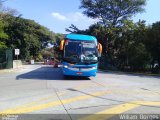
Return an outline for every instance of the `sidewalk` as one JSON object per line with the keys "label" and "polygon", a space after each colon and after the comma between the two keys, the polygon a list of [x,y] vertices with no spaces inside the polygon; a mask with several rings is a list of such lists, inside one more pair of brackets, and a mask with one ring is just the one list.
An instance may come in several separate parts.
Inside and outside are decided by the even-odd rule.
{"label": "sidewalk", "polygon": [[3,73],[11,73],[18,72],[25,68],[23,64],[22,66],[21,66],[17,68],[5,69],[0,69],[0,74]]}

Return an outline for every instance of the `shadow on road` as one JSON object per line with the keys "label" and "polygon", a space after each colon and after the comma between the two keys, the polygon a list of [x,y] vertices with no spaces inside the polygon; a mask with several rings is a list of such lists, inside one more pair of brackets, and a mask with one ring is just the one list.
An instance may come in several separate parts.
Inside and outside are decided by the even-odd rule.
{"label": "shadow on road", "polygon": [[47,66],[42,66],[39,68],[34,70],[27,73],[22,74],[17,76],[16,77],[17,80],[68,80],[66,81],[71,80],[90,80],[90,78],[84,77],[73,77],[65,78],[63,75],[61,68],[55,68]]}

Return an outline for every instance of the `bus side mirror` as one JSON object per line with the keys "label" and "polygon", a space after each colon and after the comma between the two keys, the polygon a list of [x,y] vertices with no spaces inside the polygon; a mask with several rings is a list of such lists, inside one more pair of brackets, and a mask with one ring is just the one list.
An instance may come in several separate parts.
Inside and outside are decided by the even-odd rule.
{"label": "bus side mirror", "polygon": [[60,45],[60,50],[63,50],[64,48],[64,40],[61,40]]}
{"label": "bus side mirror", "polygon": [[102,52],[102,46],[99,42],[98,44],[98,48],[99,58],[101,56]]}

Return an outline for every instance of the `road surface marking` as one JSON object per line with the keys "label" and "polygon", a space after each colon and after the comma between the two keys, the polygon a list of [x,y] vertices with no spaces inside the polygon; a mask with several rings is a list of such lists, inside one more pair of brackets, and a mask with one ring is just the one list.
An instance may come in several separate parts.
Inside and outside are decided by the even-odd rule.
{"label": "road surface marking", "polygon": [[125,94],[129,94],[127,95],[133,94],[137,95],[138,93],[140,95],[141,94],[149,96],[152,95],[157,95],[155,96],[159,95],[160,95],[160,94],[155,92],[149,91],[148,92],[142,91],[138,92],[140,91],[130,91],[130,92],[122,90],[116,89],[111,89],[115,92],[114,93],[118,94],[116,93]]}
{"label": "road surface marking", "polygon": [[[55,98],[56,96],[57,95],[54,96],[53,95],[43,98],[40,99],[35,101],[24,104],[21,105],[14,108],[15,109],[21,108],[25,108],[30,106],[38,104],[38,103],[46,101],[52,98]],[[65,92],[61,92],[60,94],[59,92],[59,96],[61,96],[65,94]]]}
{"label": "road surface marking", "polygon": [[[21,108],[18,108],[14,109],[16,108],[10,109],[8,109],[0,112],[0,114],[20,114],[27,113],[39,110],[46,109],[52,107],[58,106],[62,104],[61,103],[58,99],[58,101],[49,102],[44,104],[41,104],[29,107],[23,108],[19,107]],[[99,96],[105,95],[111,92],[107,91],[100,91],[102,92],[97,92],[89,95],[85,95],[79,96],[72,98],[64,100],[61,100],[63,104],[67,104],[82,100],[84,100]]]}
{"label": "road surface marking", "polygon": [[81,120],[96,120],[100,119],[102,120],[106,120],[116,115],[121,114],[125,112],[138,107],[142,105],[151,106],[160,106],[160,102],[155,102],[139,101],[136,101],[132,102],[121,104],[117,106],[113,107],[109,109],[103,110],[105,111],[101,111],[97,113],[96,113],[93,115],[91,115],[87,117],[80,119]]}
{"label": "road surface marking", "polygon": [[144,105],[147,106],[160,106],[160,101],[154,102],[145,101],[144,103],[144,101],[140,101],[138,104]]}
{"label": "road surface marking", "polygon": [[[44,98],[42,98],[38,100],[24,104],[21,105],[14,108],[15,109],[19,108],[23,108],[27,107],[38,104],[38,103],[46,101],[52,98],[55,98],[57,96],[50,95],[52,96],[48,96]],[[88,84],[81,84],[80,86],[72,88],[78,90],[82,88],[85,88],[89,86]],[[58,92],[58,95],[61,96],[68,93],[68,91],[63,91],[61,92],[62,91]]]}

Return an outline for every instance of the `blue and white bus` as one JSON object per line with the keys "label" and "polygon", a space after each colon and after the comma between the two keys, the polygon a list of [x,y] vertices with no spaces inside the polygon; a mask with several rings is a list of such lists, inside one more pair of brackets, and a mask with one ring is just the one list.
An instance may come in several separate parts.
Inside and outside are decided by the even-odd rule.
{"label": "blue and white bus", "polygon": [[64,76],[84,76],[88,77],[92,76],[96,76],[97,69],[98,65],[98,58],[102,51],[102,45],[96,41],[98,40],[93,36],[77,34],[69,34],[65,36],[65,39],[61,41],[60,46],[60,50],[63,50],[63,63],[62,61],[63,66],[62,68]]}

